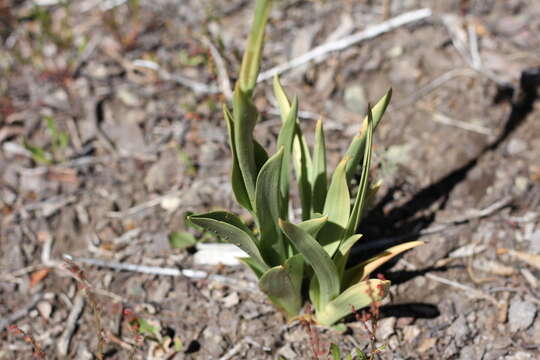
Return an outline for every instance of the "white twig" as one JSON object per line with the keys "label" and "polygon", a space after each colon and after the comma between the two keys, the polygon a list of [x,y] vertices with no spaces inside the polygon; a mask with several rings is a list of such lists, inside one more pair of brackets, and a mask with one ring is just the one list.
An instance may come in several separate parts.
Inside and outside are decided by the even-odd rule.
{"label": "white twig", "polygon": [[73,258],[73,261],[89,265],[121,271],[128,271],[163,276],[172,276],[177,277],[182,276],[194,279],[206,279],[248,290],[254,290],[256,287],[254,283],[236,280],[222,275],[210,274],[204,271],[198,270],[151,266],[126,263],[111,262],[99,259],[87,258],[74,258],[67,254],[68,258]]}
{"label": "white twig", "polygon": [[219,51],[209,38],[205,36],[201,36],[200,39],[201,41],[209,50],[216,66],[218,79],[220,88],[227,100],[231,100],[233,95],[232,90],[230,79],[227,71],[226,64],[224,60]]}
{"label": "white twig", "polygon": [[457,68],[449,71],[436,78],[421,88],[417,90],[410,96],[394,105],[390,105],[390,109],[395,111],[417,101],[429,93],[436,89],[442,85],[446,82],[455,78],[463,76],[468,77],[473,77],[477,76],[477,72],[473,71],[472,69],[466,68]]}
{"label": "white twig", "polygon": [[332,42],[326,43],[316,47],[306,53],[287,62],[279,65],[261,73],[258,78],[259,82],[264,81],[284,72],[312,61],[316,63],[322,62],[331,53],[337,51],[342,50],[362,41],[374,38],[382,34],[393,30],[401,26],[405,25],[425,19],[432,15],[431,9],[426,8],[402,14],[379,24]]}
{"label": "white twig", "polygon": [[465,215],[443,222],[449,224],[457,224],[466,222],[470,221],[474,219],[482,218],[493,214],[499,210],[511,204],[512,198],[511,196],[506,196],[485,208],[481,209],[473,209],[469,211]]}
{"label": "white twig", "polygon": [[476,32],[472,24],[467,27],[467,33],[462,29],[463,19],[453,14],[447,14],[442,16],[442,22],[449,32],[453,45],[470,67],[487,78],[502,86],[508,85],[509,84],[491,71],[483,66],[481,61]]}
{"label": "white twig", "polygon": [[451,126],[462,129],[468,131],[473,132],[484,135],[489,136],[495,134],[492,130],[486,127],[468,122],[451,118],[443,113],[439,112],[427,105],[420,103],[419,102],[418,107],[426,111],[432,115],[432,119],[436,122],[442,124]]}
{"label": "white twig", "polygon": [[218,87],[211,85],[207,85],[188,78],[184,76],[177,74],[170,73],[162,69],[160,69],[158,73],[163,80],[167,81],[171,81],[183,86],[191,89],[197,94],[217,94],[221,92]]}
{"label": "white twig", "polygon": [[221,356],[219,360],[229,360],[236,356],[237,355],[245,344],[244,340],[243,340],[239,342],[224,355],[222,357]]}
{"label": "white twig", "polygon": [[455,127],[468,131],[488,136],[493,135],[493,133],[490,129],[480,125],[474,124],[464,121],[451,118],[444,114],[439,112],[428,109],[424,109],[430,112],[433,118],[433,121],[438,122],[438,123]]}
{"label": "white twig", "polygon": [[124,211],[113,211],[108,213],[107,216],[111,218],[121,218],[135,215],[140,212],[147,209],[158,205],[165,199],[169,197],[177,196],[181,194],[181,190],[175,190],[177,191],[172,191],[163,195],[147,201],[128,209]]}
{"label": "white twig", "polygon": [[83,292],[79,292],[74,300],[72,308],[66,322],[66,326],[64,330],[57,343],[57,353],[60,358],[64,358],[68,355],[70,342],[74,332],[76,328],[76,324],[83,310],[85,304],[85,300]]}
{"label": "white twig", "polygon": [[[496,306],[500,306],[496,299],[492,296],[472,287],[438,276],[426,272],[425,276],[430,279],[444,284],[461,290],[465,291],[468,296],[475,298],[479,298],[487,300],[494,304]],[[413,271],[417,269],[413,264],[403,259],[399,260],[404,263],[406,267]]]}
{"label": "white twig", "polygon": [[470,48],[471,61],[473,68],[478,69],[482,69],[482,64],[479,49],[478,40],[474,24],[469,23],[467,28]]}

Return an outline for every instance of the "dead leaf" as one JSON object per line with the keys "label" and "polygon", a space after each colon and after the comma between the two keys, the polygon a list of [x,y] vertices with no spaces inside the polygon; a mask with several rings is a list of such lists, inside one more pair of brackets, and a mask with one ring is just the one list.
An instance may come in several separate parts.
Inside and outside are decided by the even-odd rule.
{"label": "dead leaf", "polygon": [[50,270],[49,268],[44,268],[33,272],[30,276],[30,288],[34,287],[35,286],[41,282],[42,280],[46,278]]}
{"label": "dead leaf", "polygon": [[423,339],[417,349],[418,352],[420,353],[424,353],[430,349],[434,347],[437,341],[437,338],[427,338]]}
{"label": "dead leaf", "polygon": [[69,168],[51,167],[48,172],[47,177],[48,181],[55,181],[74,184],[79,184],[79,179],[77,175],[77,170],[75,169]]}
{"label": "dead leaf", "polygon": [[517,258],[522,261],[538,269],[540,269],[540,254],[532,254],[524,252],[518,251],[517,251],[510,249],[499,248],[498,250],[497,248],[497,254],[500,255],[506,253]]}

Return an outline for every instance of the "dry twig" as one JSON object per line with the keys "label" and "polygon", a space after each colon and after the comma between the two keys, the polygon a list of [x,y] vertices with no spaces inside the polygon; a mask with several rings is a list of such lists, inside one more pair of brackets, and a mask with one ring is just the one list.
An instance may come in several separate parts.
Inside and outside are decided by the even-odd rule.
{"label": "dry twig", "polygon": [[[163,276],[170,276],[177,277],[182,276],[193,279],[206,279],[231,286],[242,290],[253,291],[256,289],[256,285],[250,282],[233,279],[225,276],[214,274],[210,274],[204,271],[199,270],[162,267],[141,265],[125,263],[111,262],[99,259],[87,258],[73,258],[74,261],[89,265],[121,271],[128,271]],[[68,258],[72,258],[71,256],[65,254]]]}
{"label": "dry twig", "polygon": [[85,298],[82,292],[79,292],[75,298],[72,308],[68,317],[64,331],[60,337],[57,343],[57,353],[60,358],[64,358],[68,355],[69,351],[69,346],[74,332],[76,328],[76,324],[84,308],[85,302]]}
{"label": "dry twig", "polygon": [[[470,297],[480,299],[484,299],[489,301],[497,307],[500,306],[496,299],[492,296],[483,292],[482,291],[460,283],[435,275],[426,272],[425,276],[430,279],[444,284],[464,291]],[[418,270],[415,266],[409,262],[401,258],[401,261],[411,270]]]}
{"label": "dry twig", "polygon": [[233,95],[232,90],[231,84],[225,61],[224,60],[219,51],[209,38],[205,36],[201,36],[200,39],[203,44],[208,48],[216,66],[219,85],[220,90],[224,95],[227,100],[231,100]]}
{"label": "dry twig", "polygon": [[333,52],[342,50],[347,48],[362,41],[374,38],[380,35],[393,30],[399,27],[426,19],[432,15],[431,9],[426,8],[405,13],[390,19],[379,24],[340,39],[336,41],[329,42],[316,47],[306,53],[287,62],[260,73],[258,80],[259,82],[267,80],[287,71],[310,62],[319,63],[325,59]]}

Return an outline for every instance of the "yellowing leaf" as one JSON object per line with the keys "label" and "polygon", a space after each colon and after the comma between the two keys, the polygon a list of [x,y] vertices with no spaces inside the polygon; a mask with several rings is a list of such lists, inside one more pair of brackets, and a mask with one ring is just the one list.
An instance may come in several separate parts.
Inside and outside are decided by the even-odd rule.
{"label": "yellowing leaf", "polygon": [[344,283],[350,285],[360,281],[366,280],[373,271],[394,257],[403,252],[423,244],[423,241],[415,241],[397,245],[386,250],[374,257],[347,270],[345,274],[345,279]]}

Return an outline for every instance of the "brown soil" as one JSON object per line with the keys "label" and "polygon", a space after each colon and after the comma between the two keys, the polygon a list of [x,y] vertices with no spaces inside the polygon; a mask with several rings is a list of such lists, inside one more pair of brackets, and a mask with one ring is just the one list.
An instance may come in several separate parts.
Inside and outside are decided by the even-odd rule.
{"label": "brown soil", "polygon": [[[218,87],[216,66],[202,37],[216,45],[234,82],[253,9],[251,1],[130,1],[108,10],[105,2],[87,0],[36,7],[31,1],[0,1],[0,332],[0,359],[31,359],[33,351],[23,338],[6,330],[11,322],[34,336],[50,359],[63,358],[59,345],[81,286],[59,265],[63,254],[106,261],[204,271],[230,279],[226,284],[217,280],[150,275],[80,264],[95,294],[102,317],[108,359],[214,359],[312,359],[309,335],[299,323],[288,324],[256,288],[253,276],[243,267],[202,267],[193,263],[193,251],[171,249],[167,238],[172,231],[185,231],[184,213],[220,208],[243,213],[234,203],[228,180],[230,165],[226,128],[220,109],[224,96],[205,92]],[[316,118],[324,117],[331,167],[335,165],[359,127],[361,107],[377,100],[390,86],[395,91],[391,106],[376,133],[374,177],[385,181],[378,198],[362,226],[366,241],[355,251],[359,260],[381,247],[416,238],[427,242],[379,271],[394,283],[390,296],[383,305],[377,340],[386,346],[380,359],[540,359],[540,266],[523,262],[510,253],[497,254],[499,247],[531,254],[540,253],[540,79],[540,8],[531,1],[415,1],[392,2],[391,16],[428,6],[434,16],[339,51],[319,64],[309,64],[281,75],[288,93],[299,95],[303,130],[311,141]],[[279,1],[272,10],[262,68],[268,69],[327,41],[337,29],[350,33],[384,22],[381,1]],[[91,304],[87,299],[67,349],[67,359],[92,359],[98,344]],[[266,115],[255,131],[262,143],[273,147],[279,127],[269,82],[260,83],[255,102]],[[184,346],[177,354],[129,331],[125,309],[161,328],[161,336],[179,337]],[[353,319],[346,323],[348,330],[318,329],[323,346],[335,342],[345,351],[369,346],[364,326]],[[66,147],[55,143],[45,118],[49,117],[70,139]],[[183,85],[181,81],[162,72],[201,82],[204,92]],[[480,66],[473,71],[470,43],[477,38]],[[459,50],[448,29],[464,34],[464,53]],[[160,64],[162,74],[140,65],[142,59]],[[44,150],[44,164],[25,144]],[[503,205],[478,217],[478,211],[499,203]]]}

